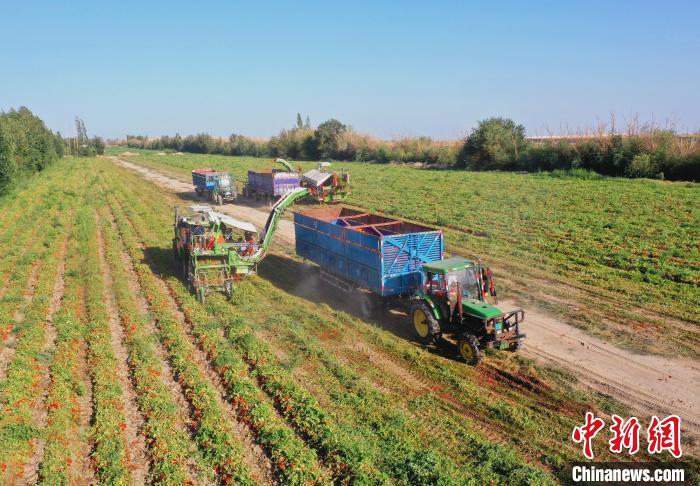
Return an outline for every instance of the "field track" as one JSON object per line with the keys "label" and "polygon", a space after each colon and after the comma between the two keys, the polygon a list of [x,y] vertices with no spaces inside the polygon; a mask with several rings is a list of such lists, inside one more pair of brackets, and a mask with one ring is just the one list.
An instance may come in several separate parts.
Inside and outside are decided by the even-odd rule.
{"label": "field track", "polygon": [[[678,414],[685,418],[685,429],[700,436],[700,404],[697,399],[700,386],[700,363],[688,360],[636,354],[605,342],[536,309],[527,308],[525,331],[528,336],[524,353],[542,363],[561,367],[570,372],[591,389],[607,394],[627,405],[637,414]],[[190,183],[119,158],[110,157],[116,164],[134,171],[163,188],[191,200],[194,196]],[[263,226],[268,214],[256,208],[238,204],[223,205],[222,211],[236,217]],[[276,238],[292,246],[294,241],[294,228],[290,221],[282,220]],[[504,307],[516,307],[518,303],[502,299]]]}

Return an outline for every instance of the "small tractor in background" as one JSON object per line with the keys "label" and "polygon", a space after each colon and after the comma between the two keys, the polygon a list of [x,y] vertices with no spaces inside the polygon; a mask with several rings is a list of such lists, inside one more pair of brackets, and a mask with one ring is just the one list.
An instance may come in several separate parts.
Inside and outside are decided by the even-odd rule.
{"label": "small tractor in background", "polygon": [[198,169],[192,170],[192,180],[197,196],[202,197],[206,194],[208,199],[214,204],[221,205],[227,202],[232,202],[237,196],[235,183],[233,177],[227,172],[218,171],[208,168],[206,169]]}

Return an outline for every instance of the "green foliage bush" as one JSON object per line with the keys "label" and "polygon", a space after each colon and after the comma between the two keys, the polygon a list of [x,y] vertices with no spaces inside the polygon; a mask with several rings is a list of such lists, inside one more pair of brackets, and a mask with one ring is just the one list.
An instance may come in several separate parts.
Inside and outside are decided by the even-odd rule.
{"label": "green foliage bush", "polygon": [[13,182],[24,175],[40,171],[58,159],[57,146],[63,144],[57,142],[57,137],[47,128],[42,120],[35,116],[27,107],[21,107],[17,110],[11,110],[6,113],[0,111],[0,195],[7,191]]}
{"label": "green foliage bush", "polygon": [[472,170],[506,170],[516,168],[521,155],[527,147],[527,142],[525,136],[525,129],[523,125],[517,125],[512,120],[498,117],[494,117],[479,122],[478,127],[474,129],[466,139],[458,157],[458,164]]}

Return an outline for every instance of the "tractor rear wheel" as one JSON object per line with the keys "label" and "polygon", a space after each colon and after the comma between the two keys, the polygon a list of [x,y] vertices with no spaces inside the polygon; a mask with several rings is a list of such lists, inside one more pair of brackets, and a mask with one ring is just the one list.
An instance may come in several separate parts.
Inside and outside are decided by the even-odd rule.
{"label": "tractor rear wheel", "polygon": [[414,303],[411,308],[411,317],[416,335],[421,342],[425,344],[429,344],[439,338],[440,334],[440,327],[438,322],[432,314],[431,310],[425,302],[421,300]]}
{"label": "tractor rear wheel", "polygon": [[474,335],[466,333],[460,337],[458,344],[458,350],[461,357],[470,365],[477,365],[480,361],[482,356],[478,346],[478,340]]}

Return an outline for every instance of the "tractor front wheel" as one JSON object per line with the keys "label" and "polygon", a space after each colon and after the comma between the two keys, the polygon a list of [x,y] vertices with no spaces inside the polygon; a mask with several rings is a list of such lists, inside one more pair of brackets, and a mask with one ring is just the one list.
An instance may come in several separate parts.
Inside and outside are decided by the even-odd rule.
{"label": "tractor front wheel", "polygon": [[459,338],[458,347],[459,354],[469,365],[477,365],[481,359],[481,353],[478,346],[478,340],[474,335],[466,333]]}
{"label": "tractor front wheel", "polygon": [[440,334],[440,327],[438,322],[432,314],[431,310],[425,302],[421,301],[417,301],[412,305],[411,312],[411,317],[416,335],[420,341],[425,344],[429,344],[439,338]]}

